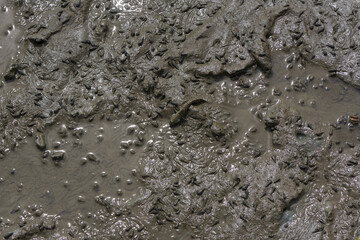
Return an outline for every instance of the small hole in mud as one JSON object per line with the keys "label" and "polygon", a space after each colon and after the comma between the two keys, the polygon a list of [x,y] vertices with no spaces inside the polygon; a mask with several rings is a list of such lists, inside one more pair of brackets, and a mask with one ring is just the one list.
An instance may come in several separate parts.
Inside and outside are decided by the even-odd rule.
{"label": "small hole in mud", "polygon": [[305,134],[299,131],[295,133],[297,134],[296,135],[297,139],[300,139],[306,136]]}

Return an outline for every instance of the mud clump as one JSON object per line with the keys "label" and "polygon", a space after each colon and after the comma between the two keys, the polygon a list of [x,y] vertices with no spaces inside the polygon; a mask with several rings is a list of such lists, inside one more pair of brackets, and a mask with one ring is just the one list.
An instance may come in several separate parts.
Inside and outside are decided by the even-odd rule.
{"label": "mud clump", "polygon": [[358,1],[197,1],[193,2],[135,1],[37,1],[1,1],[0,19],[10,19],[13,27],[7,33],[21,34],[17,53],[4,52],[5,40],[0,36],[0,55],[7,59],[0,67],[3,80],[0,84],[0,234],[6,239],[44,239],[59,238],[90,239],[236,239],[240,236],[245,239],[354,239],[360,235],[358,190],[359,186],[360,129],[358,123],[360,94],[359,61]]}
{"label": "mud clump", "polygon": [[45,137],[43,133],[38,133],[35,138],[35,142],[37,147],[41,150],[45,150],[46,148],[46,142]]}

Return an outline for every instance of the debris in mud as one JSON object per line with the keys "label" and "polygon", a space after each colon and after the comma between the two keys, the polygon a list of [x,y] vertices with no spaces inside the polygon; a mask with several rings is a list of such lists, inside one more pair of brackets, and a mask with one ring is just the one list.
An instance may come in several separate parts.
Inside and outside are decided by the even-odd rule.
{"label": "debris in mud", "polygon": [[47,218],[43,219],[42,218],[40,219],[34,220],[27,222],[25,222],[25,226],[23,226],[20,228],[14,230],[14,231],[6,233],[3,237],[6,239],[14,240],[17,239],[27,239],[31,238],[35,235],[36,235],[45,230],[51,230],[55,229],[56,225],[55,219],[51,218]]}
{"label": "debris in mud", "polygon": [[170,127],[174,127],[180,123],[186,115],[189,109],[192,105],[196,105],[205,102],[207,102],[203,99],[200,98],[198,99],[191,100],[185,103],[177,113],[171,116],[170,123]]}
{"label": "debris in mud", "polygon": [[40,150],[44,150],[46,149],[46,145],[45,136],[43,133],[37,133],[35,137],[35,141],[36,145]]}
{"label": "debris in mud", "polygon": [[349,120],[351,124],[356,125],[359,123],[359,117],[357,116],[349,116]]}
{"label": "debris in mud", "polygon": [[50,154],[50,156],[52,159],[52,160],[56,161],[60,161],[64,159],[65,153],[65,151],[61,150],[52,150]]}

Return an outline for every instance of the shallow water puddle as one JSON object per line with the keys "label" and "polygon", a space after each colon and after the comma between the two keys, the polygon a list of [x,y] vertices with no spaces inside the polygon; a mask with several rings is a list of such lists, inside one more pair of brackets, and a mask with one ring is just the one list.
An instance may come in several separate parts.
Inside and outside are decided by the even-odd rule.
{"label": "shallow water puddle", "polygon": [[[330,76],[327,70],[322,66],[298,60],[295,53],[273,52],[272,56],[273,68],[272,73],[269,79],[265,78],[262,73],[258,72],[249,76],[241,76],[237,81],[231,81],[227,79],[223,82],[218,83],[223,99],[233,105],[234,114],[240,107],[255,112],[251,109],[260,109],[266,107],[265,101],[271,104],[275,103],[283,107],[290,108],[300,113],[306,120],[314,122],[320,122],[326,124],[336,122],[338,118],[344,115],[355,115],[360,113],[360,108],[358,104],[360,101],[360,91],[343,82],[337,78]],[[236,115],[244,116],[244,114],[240,113]]]}
{"label": "shallow water puddle", "polygon": [[9,67],[11,61],[15,56],[18,49],[18,38],[21,32],[22,31],[15,26],[14,11],[7,5],[5,0],[0,0],[0,76],[2,76],[7,67]]}
{"label": "shallow water puddle", "polygon": [[0,216],[8,216],[19,205],[21,210],[32,204],[42,205],[45,211],[60,215],[64,219],[71,219],[79,213],[83,214],[99,210],[100,206],[95,203],[95,197],[100,195],[118,197],[124,202],[135,201],[139,196],[141,189],[136,170],[144,138],[144,132],[137,126],[115,121],[116,122],[86,123],[70,125],[61,124],[51,127],[49,131],[45,133],[47,146],[44,156],[36,147],[33,139],[29,138],[27,143],[8,155],[5,159],[0,161],[0,176],[2,180],[0,184],[0,201],[2,205],[0,212]]}
{"label": "shallow water puddle", "polygon": [[300,61],[296,61],[296,53],[285,54],[281,52],[273,55],[273,74],[269,81],[270,86],[281,91],[282,93],[279,98],[284,102],[300,112],[304,119],[316,123],[328,124],[336,122],[338,118],[344,115],[352,115],[360,113],[360,108],[358,104],[360,101],[360,91],[346,84],[335,77],[331,77],[326,69],[320,66],[306,62],[301,64]]}

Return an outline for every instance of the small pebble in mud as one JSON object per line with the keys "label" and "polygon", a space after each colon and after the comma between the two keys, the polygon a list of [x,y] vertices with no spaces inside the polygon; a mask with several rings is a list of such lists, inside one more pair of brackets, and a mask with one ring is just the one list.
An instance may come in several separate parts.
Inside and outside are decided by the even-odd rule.
{"label": "small pebble in mud", "polygon": [[53,144],[54,149],[55,148],[59,148],[61,146],[61,142],[57,141],[56,140]]}
{"label": "small pebble in mud", "polygon": [[288,74],[287,74],[283,77],[287,80],[291,79],[291,76]]}
{"label": "small pebble in mud", "polygon": [[149,140],[147,143],[147,147],[152,147],[154,145],[154,141],[153,140]]}
{"label": "small pebble in mud", "polygon": [[258,129],[254,126],[253,126],[249,128],[249,132],[255,133],[257,130]]}
{"label": "small pebble in mud", "polygon": [[318,84],[314,84],[313,87],[314,89],[318,89],[319,85]]}
{"label": "small pebble in mud", "polygon": [[285,60],[287,63],[291,63],[294,59],[294,55],[293,54],[289,55],[288,58],[287,56]]}
{"label": "small pebble in mud", "polygon": [[220,137],[225,135],[225,128],[224,124],[223,124],[219,122],[214,122],[211,127],[211,133],[216,137]]}
{"label": "small pebble in mud", "polygon": [[65,181],[64,184],[65,189],[66,188],[70,186],[70,185],[69,181]]}
{"label": "small pebble in mud", "polygon": [[95,181],[93,183],[93,187],[94,189],[98,189],[100,185],[99,186],[99,182]]}
{"label": "small pebble in mud", "polygon": [[51,151],[49,150],[47,150],[43,152],[43,158],[47,158],[50,154]]}
{"label": "small pebble in mud", "polygon": [[127,151],[125,150],[127,149],[120,149],[120,153],[121,155],[125,155]]}
{"label": "small pebble in mud", "polygon": [[97,135],[96,139],[97,137],[97,141],[98,143],[103,142],[104,136],[102,135]]}
{"label": "small pebble in mud", "polygon": [[120,196],[124,195],[123,194],[123,191],[120,189],[117,190],[117,195]]}
{"label": "small pebble in mud", "polygon": [[127,185],[131,185],[133,183],[131,179],[127,179],[126,182]]}
{"label": "small pebble in mud", "polygon": [[346,141],[345,144],[351,148],[354,148],[356,146],[351,142]]}
{"label": "small pebble in mud", "polygon": [[90,152],[89,152],[86,157],[89,161],[96,161],[97,159],[97,158],[94,153]]}
{"label": "small pebble in mud", "polygon": [[304,99],[300,99],[299,102],[300,105],[304,105],[305,104],[305,100]]}
{"label": "small pebble in mud", "polygon": [[135,132],[135,126],[129,126],[127,129],[127,134],[130,135]]}
{"label": "small pebble in mud", "polygon": [[316,104],[315,100],[311,100],[313,101],[310,101],[310,106],[314,107]]}
{"label": "small pebble in mud", "polygon": [[286,66],[288,70],[289,69],[292,69],[294,65],[291,63]]}
{"label": "small pebble in mud", "polygon": [[4,178],[0,178],[0,183],[4,182]]}
{"label": "small pebble in mud", "polygon": [[314,80],[314,76],[312,75],[308,75],[307,78],[308,81],[313,81]]}
{"label": "small pebble in mud", "polygon": [[16,171],[15,167],[14,169],[13,167],[10,173],[12,174],[10,175],[15,175]]}
{"label": "small pebble in mud", "polygon": [[114,180],[117,182],[121,181],[121,180],[120,176],[115,176]]}
{"label": "small pebble in mud", "polygon": [[134,177],[135,175],[136,177],[137,171],[136,169],[132,169],[131,172],[131,173]]}
{"label": "small pebble in mud", "polygon": [[121,141],[120,144],[121,147],[125,149],[128,149],[130,145],[131,142],[129,141]]}
{"label": "small pebble in mud", "polygon": [[59,136],[63,138],[67,137],[67,129],[66,124],[65,126],[64,124],[60,126],[58,130],[58,132]]}
{"label": "small pebble in mud", "polygon": [[273,98],[269,97],[267,98],[266,99],[266,104],[270,104],[274,101]]}
{"label": "small pebble in mud", "polygon": [[105,177],[108,175],[104,170],[103,173],[102,171],[100,175],[102,175],[100,176],[104,178]]}
{"label": "small pebble in mud", "polygon": [[10,219],[5,219],[4,223],[6,226],[10,226],[14,224]]}
{"label": "small pebble in mud", "polygon": [[104,133],[104,128],[102,127],[100,127],[99,130],[100,133]]}
{"label": "small pebble in mud", "polygon": [[137,152],[133,149],[131,149],[128,151],[132,154],[135,154]]}
{"label": "small pebble in mud", "polygon": [[43,213],[43,209],[39,209],[35,210],[34,214],[36,215],[34,216],[40,217]]}
{"label": "small pebble in mud", "polygon": [[45,137],[43,133],[37,133],[35,137],[35,141],[36,145],[37,146],[39,150],[44,150],[46,147]]}
{"label": "small pebble in mud", "polygon": [[75,139],[73,143],[73,146],[76,147],[82,146],[82,143],[80,139]]}
{"label": "small pebble in mud", "polygon": [[84,135],[85,131],[83,127],[77,127],[79,128],[75,128],[73,131],[73,135],[77,138],[80,138]]}
{"label": "small pebble in mud", "polygon": [[65,151],[63,150],[53,150],[52,152],[51,150],[50,157],[53,159],[51,160],[58,161],[63,160],[65,155]]}
{"label": "small pebble in mud", "polygon": [[272,91],[272,94],[275,96],[280,96],[281,94],[281,90],[280,90],[276,88],[275,87]]}
{"label": "small pebble in mud", "polygon": [[80,159],[80,163],[81,165],[85,165],[87,163],[88,159],[85,157],[84,157]]}
{"label": "small pebble in mud", "polygon": [[85,202],[85,198],[84,197],[80,195],[79,197],[78,195],[78,202]]}
{"label": "small pebble in mud", "polygon": [[257,149],[254,149],[252,153],[253,157],[255,158],[259,157],[262,153],[261,150]]}
{"label": "small pebble in mud", "polygon": [[104,200],[105,198],[104,194],[99,194],[101,195],[95,196],[95,200]]}
{"label": "small pebble in mud", "polygon": [[139,141],[143,142],[144,141],[144,137],[145,133],[143,131],[139,131],[137,136]]}
{"label": "small pebble in mud", "polygon": [[332,217],[334,208],[334,204],[328,201],[325,204],[325,205],[324,209],[327,220],[330,221],[332,220]]}

